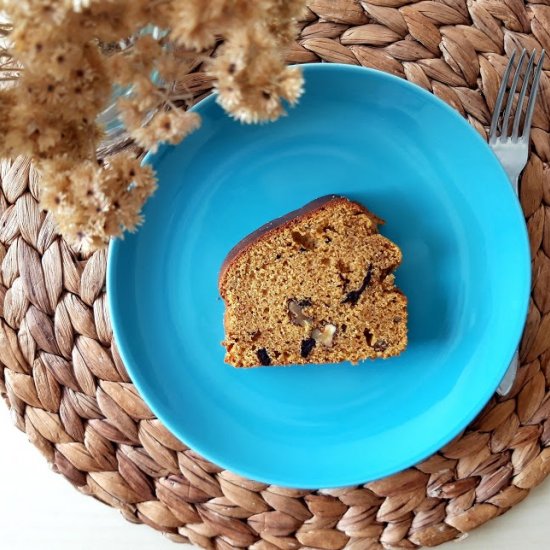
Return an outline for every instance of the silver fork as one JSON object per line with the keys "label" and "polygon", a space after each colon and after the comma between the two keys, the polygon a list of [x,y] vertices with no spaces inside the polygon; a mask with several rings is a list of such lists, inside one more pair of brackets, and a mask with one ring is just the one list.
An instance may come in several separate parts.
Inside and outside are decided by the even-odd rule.
{"label": "silver fork", "polygon": [[[515,96],[526,56],[526,50],[522,49],[509,89],[508,84],[513,69],[517,51],[513,52],[506,68],[497,97],[492,118],[489,135],[489,144],[505,170],[514,190],[517,195],[519,177],[528,160],[529,138],[545,53],[543,49],[536,64],[536,49],[530,54],[523,78],[523,83],[521,87],[511,128],[510,125]],[[498,395],[507,395],[511,389],[515,379],[519,362],[519,354],[517,349],[513,358],[497,390]],[[528,89],[530,88],[528,101],[524,118],[522,114],[523,108]],[[504,111],[502,110],[507,89],[508,95]],[[520,134],[520,125],[523,118],[523,125]]]}

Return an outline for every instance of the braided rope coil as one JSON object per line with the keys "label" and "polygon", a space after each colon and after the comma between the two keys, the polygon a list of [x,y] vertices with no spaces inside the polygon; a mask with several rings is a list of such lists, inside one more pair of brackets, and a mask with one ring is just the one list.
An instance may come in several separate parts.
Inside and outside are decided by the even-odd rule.
{"label": "braided rope coil", "polygon": [[[505,398],[494,397],[471,426],[444,449],[419,465],[394,476],[362,486],[332,490],[302,491],[263,484],[242,478],[209,463],[172,436],[153,415],[133,387],[114,345],[105,294],[106,253],[102,251],[85,258],[75,253],[57,234],[51,217],[38,209],[38,177],[28,159],[0,162],[0,388],[16,423],[59,473],[65,476],[77,489],[119,509],[128,521],[148,524],[178,542],[190,542],[208,549],[294,550],[298,548],[369,550],[434,546],[456,538],[512,508],[550,473],[550,72],[543,73],[532,135],[532,154],[522,178],[520,198],[528,225],[533,261],[533,285],[527,324],[521,347],[521,366],[512,393]],[[515,47],[550,49],[550,0],[427,0],[416,2],[409,0],[310,0],[308,15],[301,25],[300,38],[287,54],[291,63],[325,61],[362,65],[390,72],[424,87],[457,109],[484,137],[507,58]],[[212,86],[200,66],[181,83],[200,100]],[[548,57],[544,70],[550,71]]]}

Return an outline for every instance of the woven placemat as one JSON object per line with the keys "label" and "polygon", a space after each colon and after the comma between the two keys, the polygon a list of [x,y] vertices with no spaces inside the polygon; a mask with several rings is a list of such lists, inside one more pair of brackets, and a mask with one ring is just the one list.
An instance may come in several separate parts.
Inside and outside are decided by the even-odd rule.
{"label": "woven placemat", "polygon": [[[522,364],[512,393],[504,399],[493,398],[478,419],[456,440],[422,464],[387,479],[357,487],[319,491],[291,490],[246,480],[210,464],[173,437],[151,413],[130,382],[113,342],[105,295],[106,252],[98,252],[87,258],[78,255],[57,235],[49,217],[40,211],[37,202],[37,177],[28,161],[21,159],[0,164],[0,391],[11,409],[16,426],[25,432],[50,463],[82,492],[120,509],[124,517],[167,533],[172,540],[220,549],[288,550],[303,547],[333,550],[346,549],[410,548],[435,545],[454,539],[510,509],[550,473],[550,170],[550,86],[547,74],[543,75],[539,105],[534,119],[533,152],[521,183],[521,200],[528,224],[533,258],[533,289],[527,325],[521,349]],[[517,45],[550,50],[550,0],[447,0],[412,2],[408,0],[311,0],[309,16],[288,59],[297,63],[318,61],[341,62],[378,68],[408,79],[430,90],[456,108],[484,135],[508,53]],[[199,68],[185,83],[201,97],[211,85]]]}

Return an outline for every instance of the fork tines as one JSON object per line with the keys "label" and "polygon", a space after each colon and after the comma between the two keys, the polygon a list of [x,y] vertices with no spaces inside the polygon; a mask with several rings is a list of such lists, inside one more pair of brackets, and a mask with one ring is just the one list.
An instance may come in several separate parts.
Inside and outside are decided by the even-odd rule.
{"label": "fork tines", "polygon": [[[514,63],[517,52],[513,52],[504,73],[494,108],[489,135],[489,141],[493,142],[499,139],[503,141],[509,139],[516,143],[520,139],[528,139],[532,121],[546,50],[542,50],[537,62],[535,62],[537,53],[534,49],[529,57],[525,71],[522,70],[527,53],[524,48],[520,54],[517,64],[514,70]],[[516,106],[511,133],[509,129],[514,100],[522,72],[523,74],[523,81]],[[520,126],[524,102],[529,88],[528,100],[522,129],[520,135]],[[501,112],[507,90],[508,94],[504,112]],[[512,71],[514,71],[510,86],[508,85]],[[500,134],[497,130],[500,122]]]}

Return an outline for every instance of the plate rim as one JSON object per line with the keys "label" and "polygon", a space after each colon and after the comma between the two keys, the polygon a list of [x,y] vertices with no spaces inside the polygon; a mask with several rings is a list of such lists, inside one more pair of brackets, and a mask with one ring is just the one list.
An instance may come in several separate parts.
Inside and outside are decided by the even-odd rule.
{"label": "plate rim", "polygon": [[[134,364],[126,350],[126,344],[130,345],[122,335],[123,314],[117,311],[115,296],[116,280],[115,259],[118,251],[123,244],[123,238],[111,239],[107,259],[106,289],[109,312],[113,334],[117,349],[132,382],[147,405],[164,426],[186,445],[206,459],[218,466],[244,477],[265,483],[295,488],[316,490],[363,484],[372,481],[390,476],[412,467],[428,458],[454,439],[467,428],[495,393],[520,342],[527,318],[531,291],[531,255],[527,227],[519,198],[514,192],[504,169],[486,142],[472,125],[454,109],[434,94],[408,80],[377,69],[340,63],[308,63],[298,65],[305,73],[318,70],[353,72],[373,75],[411,89],[423,96],[429,101],[437,103],[472,135],[474,140],[492,157],[495,170],[499,172],[503,181],[502,192],[509,195],[514,208],[524,222],[519,229],[522,234],[521,254],[525,257],[519,272],[523,285],[522,312],[514,321],[513,330],[517,335],[508,341],[514,344],[508,354],[509,358],[496,374],[494,382],[486,385],[486,391],[480,393],[481,399],[462,418],[455,427],[414,457],[401,461],[396,461],[393,466],[373,475],[367,479],[343,475],[330,475],[335,480],[330,483],[321,484],[303,483],[270,475],[258,475],[236,465],[227,463],[223,457],[214,456],[199,443],[190,438],[157,407],[141,379],[138,368],[134,368]],[[142,163],[154,166],[152,161],[161,159],[166,151],[175,146],[162,144],[155,153],[149,152],[144,156]],[[206,105],[216,101],[216,91],[194,104],[190,111],[199,111]]]}

